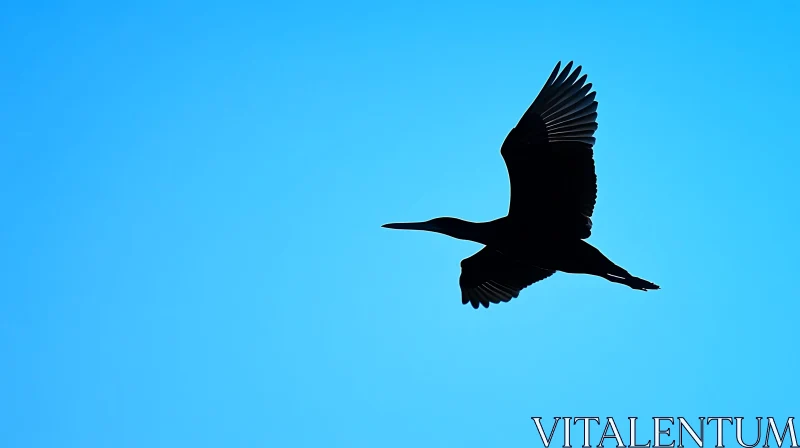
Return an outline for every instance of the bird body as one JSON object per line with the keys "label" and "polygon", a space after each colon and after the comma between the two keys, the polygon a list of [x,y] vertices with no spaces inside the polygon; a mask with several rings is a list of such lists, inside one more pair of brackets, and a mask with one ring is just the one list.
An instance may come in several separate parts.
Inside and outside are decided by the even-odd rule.
{"label": "bird body", "polygon": [[571,73],[572,61],[559,73],[560,61],[537,97],[504,141],[500,151],[506,163],[511,183],[511,197],[508,215],[491,221],[478,223],[447,217],[421,222],[385,224],[385,228],[430,231],[483,244],[485,248],[462,261],[460,283],[463,304],[470,303],[474,308],[507,301],[518,296],[521,290],[560,271],[568,273],[595,275],[643,291],[660,288],[656,285],[634,276],[615,264],[584,239],[591,237],[592,225],[591,216],[595,206],[597,191],[593,151],[597,104],[590,84],[585,84],[586,75],[578,79],[581,66]]}

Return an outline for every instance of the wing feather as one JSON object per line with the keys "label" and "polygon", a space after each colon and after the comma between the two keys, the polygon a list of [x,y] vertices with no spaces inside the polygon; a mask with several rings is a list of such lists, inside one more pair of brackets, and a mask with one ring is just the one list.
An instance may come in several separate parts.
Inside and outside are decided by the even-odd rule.
{"label": "wing feather", "polygon": [[487,307],[491,304],[497,304],[508,301],[519,296],[521,290],[554,274],[555,271],[537,268],[515,260],[489,247],[485,248],[461,262],[462,270],[459,282],[462,293],[462,304],[471,304],[473,308]]}
{"label": "wing feather", "polygon": [[584,238],[591,235],[591,219],[596,201],[597,184],[593,157],[594,135],[598,128],[596,92],[591,91],[592,83],[586,83],[587,74],[580,76],[581,66],[572,71],[573,63],[569,62],[562,70],[560,61],[556,66],[540,92],[504,141],[501,152],[507,166],[511,183],[511,199],[509,209],[509,216],[535,227],[545,228],[549,231]]}

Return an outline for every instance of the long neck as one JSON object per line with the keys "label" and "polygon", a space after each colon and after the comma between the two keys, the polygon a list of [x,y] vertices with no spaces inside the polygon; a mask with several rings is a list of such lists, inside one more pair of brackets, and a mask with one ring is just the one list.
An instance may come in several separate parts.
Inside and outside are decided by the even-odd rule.
{"label": "long neck", "polygon": [[454,219],[440,229],[434,231],[459,239],[472,241],[486,245],[492,244],[496,238],[497,230],[496,221],[484,222],[477,223],[458,219]]}

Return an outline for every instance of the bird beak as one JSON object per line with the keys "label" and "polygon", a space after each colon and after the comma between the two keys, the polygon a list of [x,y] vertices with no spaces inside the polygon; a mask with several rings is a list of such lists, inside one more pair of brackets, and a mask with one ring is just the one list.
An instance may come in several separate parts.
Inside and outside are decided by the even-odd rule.
{"label": "bird beak", "polygon": [[435,231],[435,226],[428,222],[413,222],[411,223],[391,223],[382,225],[383,228],[395,229],[412,230]]}

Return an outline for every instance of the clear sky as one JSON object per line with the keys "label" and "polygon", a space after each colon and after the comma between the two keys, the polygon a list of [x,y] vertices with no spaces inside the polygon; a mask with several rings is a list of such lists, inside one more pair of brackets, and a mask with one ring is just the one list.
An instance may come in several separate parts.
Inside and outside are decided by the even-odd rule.
{"label": "clear sky", "polygon": [[[0,446],[12,448],[166,447],[541,447],[531,416],[633,416],[785,416],[798,413],[798,174],[798,2],[531,2],[234,2],[11,2],[0,4]],[[434,234],[382,230],[382,223],[453,216],[480,221],[506,214],[509,185],[499,147],[559,60],[581,63],[598,93],[600,125],[595,148],[599,191],[591,242],[626,269],[663,287],[647,294],[591,276],[560,274],[527,289],[513,302],[477,311],[460,303],[459,262],[480,246]]]}

